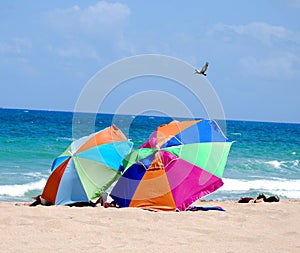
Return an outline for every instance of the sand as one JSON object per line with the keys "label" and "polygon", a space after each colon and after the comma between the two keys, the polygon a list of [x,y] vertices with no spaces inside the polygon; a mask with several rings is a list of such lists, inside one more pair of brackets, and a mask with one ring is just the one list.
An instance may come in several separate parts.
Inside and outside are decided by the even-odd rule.
{"label": "sand", "polygon": [[125,208],[121,209],[97,207],[67,207],[55,206],[47,207],[43,206],[29,207],[22,203],[4,202],[0,203],[0,224],[1,228],[0,241],[0,252],[145,252],[203,252],[207,253],[222,252],[257,252],[261,253],[266,252],[300,252],[300,200],[282,200],[277,203],[251,203],[243,204],[232,201],[197,202],[196,204],[202,206],[217,205],[224,208],[227,212],[215,211],[179,212],[154,212],[133,208]]}

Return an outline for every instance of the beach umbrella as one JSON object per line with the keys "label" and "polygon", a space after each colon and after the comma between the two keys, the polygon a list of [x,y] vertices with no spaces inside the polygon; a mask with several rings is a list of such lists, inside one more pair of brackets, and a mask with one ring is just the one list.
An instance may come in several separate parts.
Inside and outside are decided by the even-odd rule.
{"label": "beach umbrella", "polygon": [[182,211],[186,209],[194,202],[204,196],[213,192],[223,185],[222,177],[232,142],[226,138],[222,131],[216,122],[212,120],[193,120],[189,121],[173,121],[169,124],[158,127],[148,140],[138,149],[133,151],[124,159],[123,164],[124,172],[122,176],[115,185],[110,195],[120,207],[139,207],[149,209],[172,211],[177,210]]}
{"label": "beach umbrella", "polygon": [[47,181],[41,197],[52,204],[59,205],[66,205],[81,202],[95,202],[121,175],[120,166],[124,158],[131,150],[133,145],[117,127],[113,125],[103,130],[81,138],[75,141],[58,157],[54,160],[51,168],[52,172]]}

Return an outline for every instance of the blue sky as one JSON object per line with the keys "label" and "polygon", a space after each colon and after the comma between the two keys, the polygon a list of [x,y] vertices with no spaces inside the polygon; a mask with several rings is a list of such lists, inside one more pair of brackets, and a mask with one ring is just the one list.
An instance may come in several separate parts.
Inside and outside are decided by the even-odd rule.
{"label": "blue sky", "polygon": [[[207,61],[210,63],[207,78],[220,98],[226,118],[265,121],[300,122],[299,103],[300,85],[300,0],[294,0],[210,1],[195,0],[187,1],[130,1],[73,1],[69,0],[35,1],[5,1],[0,4],[0,107],[72,111],[81,92],[90,78],[107,65],[126,57],[142,54],[161,54],[175,57],[199,68]],[[158,89],[164,85],[163,81],[152,85]],[[152,89],[149,81],[144,83],[145,89]]]}

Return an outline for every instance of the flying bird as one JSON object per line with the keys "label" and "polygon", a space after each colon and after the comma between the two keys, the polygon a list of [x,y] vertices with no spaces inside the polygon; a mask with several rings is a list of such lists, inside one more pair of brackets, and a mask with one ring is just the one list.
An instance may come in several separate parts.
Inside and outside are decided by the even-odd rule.
{"label": "flying bird", "polygon": [[202,68],[201,70],[195,69],[194,75],[195,74],[201,74],[205,76],[206,76],[206,73],[205,73],[208,67],[208,62],[206,62],[206,63]]}

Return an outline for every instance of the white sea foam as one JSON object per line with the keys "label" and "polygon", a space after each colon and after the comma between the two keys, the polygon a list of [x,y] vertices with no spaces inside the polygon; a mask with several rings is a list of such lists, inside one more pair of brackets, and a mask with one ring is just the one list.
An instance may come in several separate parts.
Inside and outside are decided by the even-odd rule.
{"label": "white sea foam", "polygon": [[46,179],[42,179],[39,181],[26,184],[18,185],[1,185],[0,188],[0,195],[4,195],[16,197],[20,197],[25,195],[25,193],[31,190],[38,190],[43,189],[44,185],[45,187]]}
{"label": "white sea foam", "polygon": [[25,172],[27,173],[23,173],[23,175],[32,177],[36,178],[40,178],[44,175],[40,172]]}
{"label": "white sea foam", "polygon": [[282,161],[273,160],[271,161],[267,161],[262,163],[270,165],[277,169],[280,168],[297,168],[299,165],[299,160]]}
{"label": "white sea foam", "polygon": [[294,162],[293,160],[293,165],[295,166],[299,166],[299,160],[295,160]]}
{"label": "white sea foam", "polygon": [[285,162],[281,161],[274,160],[272,161],[268,161],[264,163],[269,164],[275,167],[276,168],[280,168],[280,166]]}
{"label": "white sea foam", "polygon": [[66,137],[60,137],[56,138],[56,141],[63,140],[72,141],[76,140],[74,138]]}
{"label": "white sea foam", "polygon": [[243,192],[250,191],[255,191],[266,192],[279,195],[284,197],[291,198],[300,198],[300,179],[294,180],[268,180],[264,179],[245,181],[247,180],[242,180],[226,178],[223,178],[224,184],[218,191],[239,191]]}

